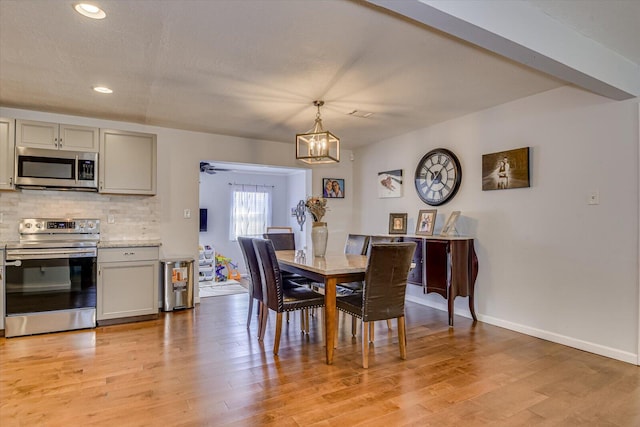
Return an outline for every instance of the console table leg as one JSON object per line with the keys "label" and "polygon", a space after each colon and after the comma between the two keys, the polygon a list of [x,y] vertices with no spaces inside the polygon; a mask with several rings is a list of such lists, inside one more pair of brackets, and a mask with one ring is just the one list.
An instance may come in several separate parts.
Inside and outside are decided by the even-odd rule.
{"label": "console table leg", "polygon": [[449,326],[452,327],[453,327],[454,321],[453,323],[454,309],[454,298],[450,296],[448,299],[448,312]]}
{"label": "console table leg", "polygon": [[477,317],[476,315],[474,305],[475,307],[473,292],[469,297],[469,308],[474,322],[477,322]]}

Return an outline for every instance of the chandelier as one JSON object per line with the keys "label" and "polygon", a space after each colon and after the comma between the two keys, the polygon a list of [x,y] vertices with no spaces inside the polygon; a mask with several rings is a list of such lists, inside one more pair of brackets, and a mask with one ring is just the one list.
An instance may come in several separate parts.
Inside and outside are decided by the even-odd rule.
{"label": "chandelier", "polygon": [[320,107],[324,105],[324,101],[318,100],[312,104],[318,108],[313,128],[306,133],[296,135],[296,159],[297,159],[309,164],[318,164],[339,162],[340,151],[339,147],[340,141],[335,135],[328,131],[324,131],[320,114]]}

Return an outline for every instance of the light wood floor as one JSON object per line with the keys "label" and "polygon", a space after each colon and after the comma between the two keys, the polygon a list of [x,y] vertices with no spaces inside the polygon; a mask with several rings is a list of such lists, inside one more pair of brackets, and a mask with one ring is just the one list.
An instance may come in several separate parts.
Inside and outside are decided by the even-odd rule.
{"label": "light wood floor", "polygon": [[159,320],[87,330],[0,340],[0,426],[145,426],[256,426],[260,425],[377,426],[636,426],[640,425],[640,368],[481,323],[473,326],[468,319],[456,317],[456,328],[448,329],[446,313],[409,303],[407,308],[408,360],[399,360],[396,331],[388,332],[384,321],[377,324],[375,347],[371,350],[369,370],[360,368],[360,343],[351,339],[350,322],[342,320],[334,366],[325,365],[317,318],[312,319],[310,337],[299,334],[299,316],[292,316],[291,323],[284,327],[279,358],[272,355],[274,320],[272,313],[264,345],[257,342],[255,319],[249,332],[245,327],[247,294],[203,299],[197,309],[161,315]]}

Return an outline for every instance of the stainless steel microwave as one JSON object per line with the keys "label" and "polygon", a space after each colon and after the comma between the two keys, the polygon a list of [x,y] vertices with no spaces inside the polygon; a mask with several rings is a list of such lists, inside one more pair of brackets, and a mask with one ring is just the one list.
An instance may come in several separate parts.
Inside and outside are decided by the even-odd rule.
{"label": "stainless steel microwave", "polygon": [[16,147],[15,172],[15,185],[19,187],[34,188],[69,189],[97,191],[98,187],[98,153],[43,149],[24,147]]}

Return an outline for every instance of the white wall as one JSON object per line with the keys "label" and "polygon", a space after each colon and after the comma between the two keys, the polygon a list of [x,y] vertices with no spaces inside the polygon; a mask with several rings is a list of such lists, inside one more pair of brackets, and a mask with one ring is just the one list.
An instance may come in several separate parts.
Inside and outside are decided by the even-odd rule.
{"label": "white wall", "polygon": [[[355,186],[361,189],[353,203],[364,208],[354,216],[354,228],[364,233],[386,233],[389,212],[408,212],[410,230],[414,230],[418,210],[429,207],[418,199],[412,182],[417,162],[429,150],[439,147],[449,148],[460,158],[463,171],[462,185],[455,199],[438,208],[437,233],[442,226],[443,218],[454,210],[461,210],[463,216],[457,228],[462,234],[474,236],[479,260],[479,275],[476,284],[476,310],[480,320],[633,363],[637,363],[638,341],[638,286],[639,154],[637,100],[616,102],[569,87],[564,87],[430,127],[357,150],[354,171]],[[531,188],[497,191],[481,191],[481,155],[525,146],[531,147]],[[397,199],[378,199],[373,184],[378,171],[403,169],[406,177],[404,197]],[[410,298],[445,309],[443,298],[433,294],[423,295],[420,287],[409,288]],[[469,315],[467,298],[456,299],[456,313]],[[600,204],[592,207],[586,203],[591,191],[599,191]]]}

